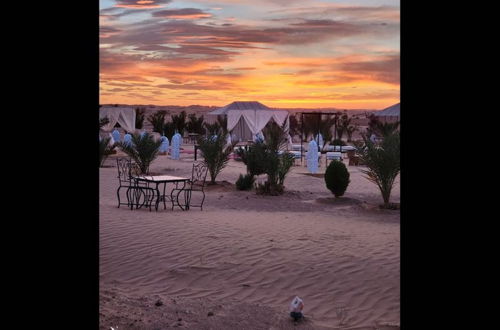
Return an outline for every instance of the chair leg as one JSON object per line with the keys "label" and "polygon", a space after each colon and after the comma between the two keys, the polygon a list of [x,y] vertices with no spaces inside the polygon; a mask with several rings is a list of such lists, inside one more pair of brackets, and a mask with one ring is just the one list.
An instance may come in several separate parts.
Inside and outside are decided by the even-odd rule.
{"label": "chair leg", "polygon": [[189,210],[190,206],[190,203],[192,191],[191,190],[187,190],[185,196],[185,200],[186,210]]}
{"label": "chair leg", "polygon": [[205,194],[203,190],[201,191],[203,195],[203,196],[200,207],[201,209],[202,211],[203,209],[203,205],[205,197]]}
{"label": "chair leg", "polygon": [[119,208],[121,204],[119,192],[122,187],[120,185],[117,190],[118,205],[118,209]]}
{"label": "chair leg", "polygon": [[174,209],[174,203],[173,192],[177,189],[172,189],[171,194],[172,212]]}

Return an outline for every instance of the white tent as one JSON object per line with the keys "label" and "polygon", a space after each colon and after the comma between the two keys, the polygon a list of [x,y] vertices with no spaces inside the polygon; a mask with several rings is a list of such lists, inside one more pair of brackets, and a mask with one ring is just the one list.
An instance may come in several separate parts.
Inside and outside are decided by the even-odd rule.
{"label": "white tent", "polygon": [[242,141],[253,140],[254,135],[261,133],[263,129],[269,121],[273,120],[276,123],[281,126],[285,123],[285,127],[288,132],[289,125],[289,115],[288,111],[282,110],[275,110],[255,101],[237,101],[208,113],[208,115],[227,115],[227,129],[233,133],[238,140]]}
{"label": "white tent", "polygon": [[390,122],[400,121],[400,102],[389,107],[375,113],[375,117],[376,115],[381,121]]}
{"label": "white tent", "polygon": [[108,132],[112,130],[116,123],[119,123],[120,125],[126,132],[133,133],[135,130],[136,113],[133,108],[121,107],[101,107],[99,110],[99,118],[101,119],[105,117],[109,118],[109,123],[101,128],[103,131]]}

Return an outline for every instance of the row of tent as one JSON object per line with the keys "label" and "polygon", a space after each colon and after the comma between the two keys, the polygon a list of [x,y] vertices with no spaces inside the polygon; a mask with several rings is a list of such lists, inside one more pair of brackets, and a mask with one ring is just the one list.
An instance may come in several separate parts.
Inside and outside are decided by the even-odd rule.
{"label": "row of tent", "polygon": [[[255,140],[256,137],[261,135],[263,129],[267,124],[271,120],[281,126],[284,124],[287,131],[289,127],[289,111],[273,109],[266,106],[259,102],[253,101],[235,101],[223,107],[212,111],[206,114],[215,118],[220,115],[227,116],[227,129],[233,132],[233,137],[241,141]],[[99,118],[107,117],[110,122],[101,129],[106,132],[110,132],[117,123],[127,132],[135,132],[135,126],[136,114],[134,108],[122,107],[100,107]],[[376,113],[375,115],[388,121],[395,120],[399,120],[400,112],[400,103],[394,105]]]}

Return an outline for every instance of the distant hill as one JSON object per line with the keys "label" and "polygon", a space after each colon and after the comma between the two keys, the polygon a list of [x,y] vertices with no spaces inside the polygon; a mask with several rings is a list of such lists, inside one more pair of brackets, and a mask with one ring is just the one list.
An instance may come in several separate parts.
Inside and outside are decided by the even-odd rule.
{"label": "distant hill", "polygon": [[[138,104],[133,105],[121,104],[102,104],[101,106],[109,107],[112,106],[126,107],[137,108],[143,108],[147,111],[153,111],[166,110],[172,113],[176,113],[180,112],[184,110],[187,114],[194,113],[199,114],[203,114],[219,108],[223,106],[213,106],[193,105],[185,106],[167,105],[163,106]],[[276,108],[270,107],[274,109],[286,110],[292,113],[307,112],[332,112],[347,111],[351,115],[363,115],[366,113],[370,113],[375,112],[380,110],[372,109],[352,109],[330,108]]]}

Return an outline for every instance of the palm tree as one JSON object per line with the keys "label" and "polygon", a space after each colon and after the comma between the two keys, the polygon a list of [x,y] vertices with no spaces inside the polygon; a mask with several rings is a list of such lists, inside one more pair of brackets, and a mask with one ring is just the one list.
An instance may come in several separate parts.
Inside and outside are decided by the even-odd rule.
{"label": "palm tree", "polygon": [[374,144],[367,136],[363,135],[364,145],[358,149],[358,152],[362,161],[364,162],[368,169],[366,170],[360,170],[365,174],[367,179],[374,183],[379,187],[384,203],[384,208],[390,208],[390,203],[389,202],[392,188],[395,180],[400,172],[400,136],[399,131],[395,133],[385,137],[379,146]]}
{"label": "palm tree", "polygon": [[222,129],[219,123],[218,122],[210,123],[205,122],[203,125],[206,131],[206,135],[209,136],[213,136],[218,134],[218,132],[222,130]]}
{"label": "palm tree", "polygon": [[109,123],[109,119],[108,117],[104,117],[100,119],[99,122],[99,129],[101,130],[103,126],[107,125]]}
{"label": "palm tree", "polygon": [[155,140],[153,135],[149,133],[145,133],[141,138],[141,134],[133,134],[130,145],[123,142],[116,143],[120,149],[133,159],[137,164],[140,168],[141,174],[145,174],[149,173],[149,167],[151,163],[158,155],[159,149],[161,145],[162,141],[160,140]]}
{"label": "palm tree", "polygon": [[178,115],[173,115],[171,116],[172,122],[175,128],[180,135],[183,136],[185,128],[186,128],[186,113],[187,112],[183,111]]}
{"label": "palm tree", "polygon": [[217,121],[219,124],[222,130],[226,133],[228,133],[227,126],[227,116],[219,115],[217,117]]}
{"label": "palm tree", "polygon": [[201,116],[197,118],[195,114],[190,114],[188,117],[189,120],[186,126],[187,130],[191,133],[202,134],[204,133],[203,126],[204,121],[204,117],[202,114]]}
{"label": "palm tree", "polygon": [[153,127],[153,131],[162,134],[163,132],[165,120],[165,116],[166,116],[168,112],[164,110],[161,110],[149,115],[147,119]]}
{"label": "palm tree", "polygon": [[111,139],[108,137],[104,137],[106,138],[102,138],[99,142],[99,167],[103,167],[104,162],[108,156],[112,151],[114,148],[114,146],[110,146],[109,143]]}
{"label": "palm tree", "polygon": [[328,115],[325,119],[321,119],[320,122],[319,132],[323,137],[323,141],[326,143],[324,143],[321,151],[322,151],[326,148],[327,144],[326,141],[330,142],[333,138],[332,129],[335,123],[335,118]]}
{"label": "palm tree", "polygon": [[350,125],[346,127],[346,131],[348,138],[347,137],[347,142],[351,142],[352,140],[352,136],[354,132],[358,130],[358,125]]}
{"label": "palm tree", "polygon": [[379,121],[375,123],[374,128],[375,133],[380,136],[384,138],[393,134],[397,131],[398,128],[400,123],[399,121],[391,123],[389,122],[381,122]]}
{"label": "palm tree", "polygon": [[281,150],[285,149],[288,140],[285,128],[286,122],[281,127],[273,121],[268,125],[262,130],[265,138],[264,148],[262,149],[265,153],[265,157],[264,168],[268,178],[267,182],[268,184],[266,188],[268,193],[274,194],[275,193],[281,193],[283,190],[283,186],[284,180],[294,161],[293,155],[285,152],[280,154]]}
{"label": "palm tree", "polygon": [[210,184],[216,184],[216,178],[217,176],[227,164],[229,160],[229,156],[233,151],[236,142],[231,143],[229,146],[226,146],[227,138],[227,133],[220,129],[217,135],[204,136],[198,137],[198,142],[199,148],[203,155],[204,160],[203,161],[207,167],[211,178]]}
{"label": "palm tree", "polygon": [[142,129],[145,118],[145,108],[137,108],[135,109],[136,115],[135,127],[138,129]]}

